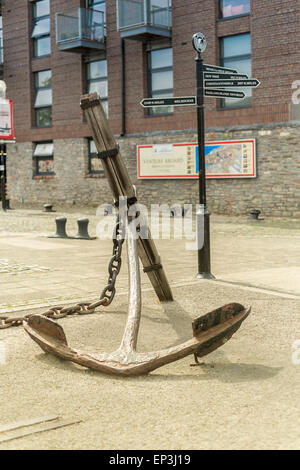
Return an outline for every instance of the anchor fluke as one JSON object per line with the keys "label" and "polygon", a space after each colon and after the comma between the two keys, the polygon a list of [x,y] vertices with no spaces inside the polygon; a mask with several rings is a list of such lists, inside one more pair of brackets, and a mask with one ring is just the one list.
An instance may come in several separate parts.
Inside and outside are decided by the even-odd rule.
{"label": "anchor fluke", "polygon": [[[193,333],[194,337],[200,339],[200,346],[194,354],[195,359],[197,363],[197,357],[202,357],[212,352],[227,342],[240,327],[242,323],[250,313],[251,307],[246,308],[242,305],[238,303],[231,303],[216,309],[194,320],[192,324]],[[203,341],[206,335],[211,332],[212,336],[205,341]]]}

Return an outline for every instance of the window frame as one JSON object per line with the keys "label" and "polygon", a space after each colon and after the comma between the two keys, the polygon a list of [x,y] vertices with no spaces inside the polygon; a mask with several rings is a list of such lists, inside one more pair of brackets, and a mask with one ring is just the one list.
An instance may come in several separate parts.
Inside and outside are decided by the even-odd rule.
{"label": "window frame", "polygon": [[[96,0],[95,2],[97,6],[99,4],[104,4],[105,6],[105,12],[106,10],[106,0]],[[94,0],[87,0],[87,8],[92,9],[93,9],[93,6],[96,6],[91,4],[91,2]]]}
{"label": "window frame", "polygon": [[[34,107],[33,105],[35,116],[35,127],[38,128],[45,128],[52,127],[53,123],[52,122],[52,109],[53,101],[51,96],[51,105],[49,106],[36,106],[35,103],[37,95],[39,90],[51,90],[51,94],[52,92],[52,82],[51,86],[45,86],[43,87],[37,86],[38,74],[42,72],[50,71],[51,73],[51,81],[52,81],[52,70],[50,69],[45,69],[47,70],[43,70],[35,72],[34,73]],[[38,125],[38,121],[37,116],[38,111],[43,109],[50,109],[51,115],[51,122],[49,125],[43,126]]]}
{"label": "window frame", "polygon": [[91,149],[91,144],[93,141],[93,139],[92,138],[88,138],[88,174],[92,176],[105,177],[104,169],[100,170],[95,170],[97,171],[92,170],[91,159],[93,158],[97,158],[99,159],[97,151],[96,152],[92,152]]}
{"label": "window frame", "polygon": [[[148,98],[153,98],[152,82],[152,78],[153,70],[157,72],[165,72],[171,71],[173,75],[173,50],[172,46],[164,47],[147,51],[147,94]],[[151,53],[159,51],[171,48],[172,52],[172,66],[162,67],[153,69],[151,64],[152,60]],[[172,110],[169,112],[166,111],[162,113],[158,113],[153,110],[156,108],[149,108],[147,115],[151,117],[166,116],[171,116],[174,112],[174,107],[170,106]],[[159,92],[162,91],[164,92],[164,96],[169,93],[174,93],[174,81],[172,89],[171,88],[158,90]]]}
{"label": "window frame", "polygon": [[250,16],[251,12],[251,0],[249,0],[249,12],[236,15],[223,17],[221,13],[222,11],[222,2],[225,0],[218,0],[218,20],[221,21],[225,21],[230,19],[239,18],[243,17]]}
{"label": "window frame", "polygon": [[[235,56],[228,56],[224,58],[224,39],[234,37],[246,35],[249,35],[250,39],[250,45],[251,43],[251,32],[246,32],[248,33],[242,33],[226,36],[219,38],[220,66],[225,67],[224,63],[224,59],[226,60],[242,60],[249,59],[250,61],[251,69],[252,67],[252,56],[251,52],[246,54],[242,54]],[[228,110],[246,108],[251,108],[252,106],[252,93],[251,95],[251,104],[243,104],[239,106],[225,106],[226,99],[222,98],[219,101],[219,105],[218,109],[221,110]]]}
{"label": "window frame", "polygon": [[[40,1],[44,1],[42,0],[37,0],[33,2],[32,3],[32,22],[31,37],[33,45],[33,58],[40,58],[47,57],[51,56],[51,17],[50,12],[51,4],[50,0],[49,1],[49,15],[35,16],[34,12],[35,6]],[[38,35],[33,37],[32,35],[34,30],[34,28],[39,21],[43,20],[45,19],[49,19],[49,33],[42,33]],[[49,38],[49,53],[45,54],[39,55],[36,54],[36,47],[37,41],[44,38]]]}
{"label": "window frame", "polygon": [[105,4],[104,13],[103,11],[104,15],[103,17],[104,21],[104,34],[106,37],[106,12],[107,4],[106,0],[96,0],[96,5],[92,5],[90,2],[94,0],[87,0],[86,5],[87,3],[87,8],[96,11],[101,11],[103,10],[98,10],[93,8],[98,6],[97,5]]}
{"label": "window frame", "polygon": [[[106,104],[107,110],[106,115],[107,119],[109,114],[108,92],[108,77],[107,64],[107,60],[108,59],[104,58],[103,59],[91,60],[86,63],[86,92],[89,93],[89,87],[90,83],[106,82],[107,88],[107,95],[105,98],[99,97],[101,98],[101,102],[105,102]],[[106,76],[104,77],[97,78],[93,79],[89,78],[89,67],[91,63],[102,62],[102,61],[106,61]]]}
{"label": "window frame", "polygon": [[[35,147],[34,150],[33,154],[34,166],[34,177],[54,176],[56,174],[55,171],[47,172],[40,172],[39,169],[39,161],[44,160],[52,160],[54,166],[54,145],[53,141],[40,141],[38,142],[34,142]],[[53,152],[51,156],[35,155],[34,154],[37,145],[41,145],[39,144],[52,144],[53,146]]]}

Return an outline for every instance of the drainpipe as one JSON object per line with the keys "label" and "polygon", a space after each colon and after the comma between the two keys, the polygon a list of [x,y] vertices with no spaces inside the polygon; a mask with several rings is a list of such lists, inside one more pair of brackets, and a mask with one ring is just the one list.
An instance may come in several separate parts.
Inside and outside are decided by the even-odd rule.
{"label": "drainpipe", "polygon": [[126,93],[125,89],[126,85],[125,61],[125,40],[121,38],[121,70],[122,78],[121,76],[122,88],[122,129],[121,136],[125,136],[126,134]]}

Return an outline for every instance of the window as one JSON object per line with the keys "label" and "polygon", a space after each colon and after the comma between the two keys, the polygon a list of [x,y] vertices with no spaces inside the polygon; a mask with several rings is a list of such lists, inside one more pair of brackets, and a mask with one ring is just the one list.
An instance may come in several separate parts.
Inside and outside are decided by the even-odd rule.
{"label": "window", "polygon": [[47,127],[52,125],[52,100],[51,77],[51,70],[44,71],[34,73],[35,83],[35,99],[34,103],[35,115],[35,123],[37,127]]}
{"label": "window", "polygon": [[[164,48],[166,49],[153,50],[148,53],[148,95],[150,98],[169,97],[173,96],[173,69],[172,48]],[[168,114],[173,112],[173,107],[155,107],[150,109],[149,113],[153,115]]]}
{"label": "window", "polygon": [[41,142],[35,144],[35,148],[33,156],[34,160],[34,172],[35,176],[55,175],[54,171],[53,148],[53,142]]}
{"label": "window", "polygon": [[[105,22],[106,24],[106,1],[104,0],[88,0],[88,8],[98,11],[103,12],[104,30],[106,35]],[[99,21],[99,13],[97,17],[93,14],[94,15],[91,15],[96,17],[92,19],[96,21],[96,22]]]}
{"label": "window", "polygon": [[40,0],[33,3],[33,21],[31,38],[33,39],[33,51],[34,57],[41,57],[45,56],[50,55],[51,51],[50,36],[50,0]]}
{"label": "window", "polygon": [[[226,37],[221,39],[220,45],[221,49],[220,53],[221,57],[221,65],[230,68],[235,69],[240,73],[247,74],[250,79],[251,75],[251,38],[249,33]],[[221,107],[223,108],[244,107],[251,106],[251,88],[239,88],[238,91],[243,91],[246,96],[243,100],[228,98],[221,100]]]}
{"label": "window", "polygon": [[219,10],[220,14],[220,18],[227,18],[242,15],[249,14],[250,10],[250,0],[220,0],[220,5]]}
{"label": "window", "polygon": [[88,7],[94,10],[100,11],[104,13],[104,17],[105,19],[106,9],[106,1],[104,0],[88,0]]}
{"label": "window", "polygon": [[87,92],[90,93],[97,92],[100,97],[102,105],[107,116],[108,116],[108,97],[107,74],[107,60],[99,60],[97,61],[92,61],[87,64]]}
{"label": "window", "polygon": [[101,160],[98,156],[97,150],[94,141],[90,138],[88,142],[89,147],[88,162],[88,170],[89,174],[95,175],[95,174],[104,176],[104,172]]}

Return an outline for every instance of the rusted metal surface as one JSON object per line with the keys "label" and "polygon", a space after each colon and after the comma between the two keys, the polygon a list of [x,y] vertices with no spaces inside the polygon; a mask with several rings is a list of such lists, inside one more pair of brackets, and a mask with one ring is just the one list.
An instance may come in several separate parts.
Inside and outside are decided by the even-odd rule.
{"label": "rusted metal surface", "polygon": [[[196,362],[198,357],[204,356],[210,353],[227,342],[231,337],[239,328],[241,324],[250,313],[250,309],[245,309],[240,303],[231,303],[210,312],[205,315],[194,320],[192,324],[193,333],[196,338],[203,338],[203,334],[208,331],[215,331],[215,336],[200,345],[194,355]],[[222,331],[218,332],[213,328],[219,325],[224,325]]]}
{"label": "rusted metal surface", "polygon": [[[250,312],[250,308],[244,308],[241,312],[234,317],[212,327],[198,336],[176,346],[163,350],[144,353],[138,353],[132,347],[125,350],[122,346],[116,351],[112,353],[105,353],[97,355],[89,353],[69,347],[56,333],[51,324],[53,321],[40,316],[40,324],[38,324],[38,319],[33,317],[26,323],[24,323],[24,328],[31,337],[44,351],[52,354],[58,357],[101,372],[122,376],[143,375],[169,363],[173,362],[192,354],[196,355],[197,357],[206,355],[224,344],[240,326]],[[50,336],[50,332],[55,332],[55,335]]]}

